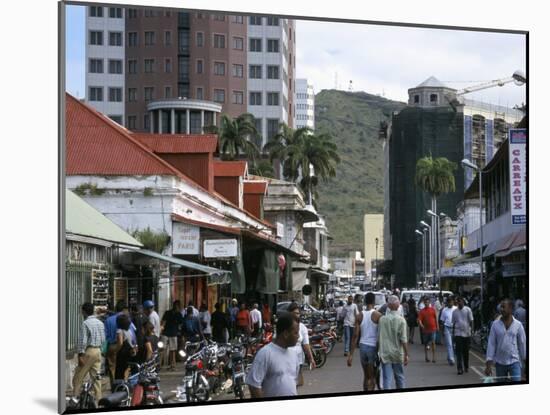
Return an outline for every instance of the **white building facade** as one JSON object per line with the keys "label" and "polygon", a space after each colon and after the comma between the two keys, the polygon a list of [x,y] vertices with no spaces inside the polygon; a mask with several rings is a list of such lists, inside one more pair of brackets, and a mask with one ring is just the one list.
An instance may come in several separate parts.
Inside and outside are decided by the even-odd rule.
{"label": "white building facade", "polygon": [[310,127],[313,131],[315,127],[315,94],[313,85],[309,83],[307,79],[296,79],[296,128]]}
{"label": "white building facade", "polygon": [[256,128],[262,137],[257,143],[259,147],[263,147],[269,138],[277,134],[281,121],[290,126],[294,124],[293,113],[291,105],[293,101],[294,79],[289,73],[289,65],[295,66],[295,60],[292,56],[292,46],[289,33],[294,33],[294,22],[290,20],[268,16],[249,16],[247,34],[248,47],[247,58],[248,71],[247,84],[248,99],[247,109],[256,119]]}
{"label": "white building facade", "polygon": [[86,6],[86,22],[85,26],[86,34],[85,61],[85,102],[120,124],[124,126],[125,91],[125,9],[120,7]]}

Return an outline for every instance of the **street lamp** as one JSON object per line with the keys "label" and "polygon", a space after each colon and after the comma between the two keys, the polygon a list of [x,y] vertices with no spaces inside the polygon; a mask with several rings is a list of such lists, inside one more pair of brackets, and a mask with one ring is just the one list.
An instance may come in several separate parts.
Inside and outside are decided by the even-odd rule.
{"label": "street lamp", "polygon": [[428,247],[429,247],[428,251],[429,255],[429,262],[428,269],[429,271],[433,276],[434,268],[433,263],[434,265],[433,256],[434,252],[433,247],[433,243],[432,226],[421,220],[420,224],[429,230],[429,242]]}
{"label": "street lamp", "polygon": [[378,272],[377,265],[378,247],[379,239],[377,236],[375,239],[375,267],[376,273],[375,271],[376,281],[378,285]]}
{"label": "street lamp", "polygon": [[483,284],[483,216],[482,181],[482,169],[467,159],[463,159],[461,163],[465,167],[470,168],[474,170],[478,173],[479,185],[479,209],[480,233],[479,244],[480,258],[480,322],[483,326],[483,291],[484,293]]}
{"label": "street lamp", "polygon": [[[421,236],[422,238],[422,278],[423,282],[425,279],[426,269],[425,258],[426,260],[425,248],[426,250],[425,241],[425,233],[417,229],[415,229],[415,233]],[[416,281],[416,287],[418,287],[418,281]]]}
{"label": "street lamp", "polygon": [[427,210],[427,213],[435,219],[435,224],[436,228],[434,232],[435,239],[434,242],[436,254],[435,259],[436,257],[436,268],[438,276],[438,284],[441,288],[440,280],[441,258],[441,244],[440,219],[437,213],[436,213],[431,210]]}

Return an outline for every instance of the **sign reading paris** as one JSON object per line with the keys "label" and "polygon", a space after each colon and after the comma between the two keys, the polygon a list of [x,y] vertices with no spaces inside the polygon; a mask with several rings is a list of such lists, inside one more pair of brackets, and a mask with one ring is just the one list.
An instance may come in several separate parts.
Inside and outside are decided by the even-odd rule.
{"label": "sign reading paris", "polygon": [[527,221],[526,216],[526,204],[527,200],[526,189],[527,174],[526,161],[526,152],[527,134],[526,129],[510,129],[509,132],[510,188],[511,202],[511,215],[512,225],[525,225]]}

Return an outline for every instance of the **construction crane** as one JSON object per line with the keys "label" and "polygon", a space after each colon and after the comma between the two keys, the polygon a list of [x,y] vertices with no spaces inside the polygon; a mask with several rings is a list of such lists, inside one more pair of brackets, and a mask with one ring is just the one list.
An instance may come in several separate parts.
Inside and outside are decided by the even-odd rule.
{"label": "construction crane", "polygon": [[458,96],[466,95],[465,94],[498,86],[501,87],[509,83],[513,82],[517,85],[520,86],[526,83],[526,78],[523,72],[519,70],[516,70],[511,77],[500,79],[490,81],[462,89],[457,91],[456,94]]}

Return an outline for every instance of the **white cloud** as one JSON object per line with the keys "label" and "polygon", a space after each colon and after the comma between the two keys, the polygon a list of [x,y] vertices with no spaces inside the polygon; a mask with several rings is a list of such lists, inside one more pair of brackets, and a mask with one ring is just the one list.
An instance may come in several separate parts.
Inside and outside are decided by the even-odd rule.
{"label": "white cloud", "polygon": [[[384,92],[386,97],[403,101],[407,100],[407,89],[416,86],[432,75],[458,89],[481,82],[510,76],[517,69],[525,71],[526,53],[524,36],[516,34],[433,29],[425,29],[343,23],[300,21],[296,23],[297,29],[297,71],[299,77],[311,79],[316,90],[335,88],[335,73],[338,73],[338,81],[340,89],[348,89],[349,79],[353,80],[354,89],[376,94]],[[485,90],[469,97],[497,103],[514,105],[525,101],[525,88],[513,85]]]}

